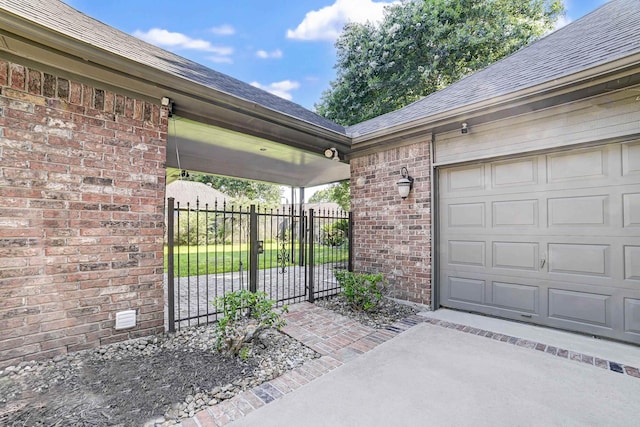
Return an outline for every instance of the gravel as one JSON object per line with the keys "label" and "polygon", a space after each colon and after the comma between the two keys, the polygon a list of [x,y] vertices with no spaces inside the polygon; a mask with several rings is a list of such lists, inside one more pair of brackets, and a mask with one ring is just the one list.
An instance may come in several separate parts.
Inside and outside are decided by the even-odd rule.
{"label": "gravel", "polygon": [[275,330],[265,331],[255,343],[251,344],[247,360],[225,356],[212,350],[215,341],[213,326],[192,328],[158,337],[136,339],[88,351],[74,353],[43,362],[26,362],[0,371],[0,425],[7,426],[155,426],[174,425],[184,418],[191,417],[201,409],[232,397],[239,393],[276,377],[320,355],[293,339]]}
{"label": "gravel", "polygon": [[317,300],[316,304],[321,307],[328,309],[355,320],[367,326],[377,329],[383,328],[399,320],[410,316],[420,311],[419,309],[411,305],[403,303],[399,303],[389,298],[383,298],[378,304],[374,310],[369,312],[354,310],[343,296],[338,295],[325,299]]}

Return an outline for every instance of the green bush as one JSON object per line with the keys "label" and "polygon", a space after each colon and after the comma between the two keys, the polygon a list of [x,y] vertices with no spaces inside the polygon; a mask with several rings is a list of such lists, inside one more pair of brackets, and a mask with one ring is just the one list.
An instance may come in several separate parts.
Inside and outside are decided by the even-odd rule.
{"label": "green bush", "polygon": [[375,310],[382,299],[386,286],[386,282],[382,274],[375,274],[355,273],[344,270],[335,271],[335,276],[342,289],[341,295],[344,296],[353,309],[361,311],[371,311]]}
{"label": "green bush", "polygon": [[286,324],[281,315],[288,311],[285,305],[279,312],[275,308],[276,301],[268,299],[268,295],[264,292],[258,292],[254,293],[247,290],[238,290],[224,295],[215,299],[212,303],[216,309],[222,311],[223,316],[217,322],[217,349],[233,355],[242,355],[245,360],[248,356],[247,348],[243,349],[244,344],[250,342],[264,330],[268,328],[280,329]]}
{"label": "green bush", "polygon": [[341,219],[331,223],[323,225],[321,228],[321,233],[320,240],[323,245],[330,246],[340,246],[347,241],[348,229],[349,224],[347,219]]}

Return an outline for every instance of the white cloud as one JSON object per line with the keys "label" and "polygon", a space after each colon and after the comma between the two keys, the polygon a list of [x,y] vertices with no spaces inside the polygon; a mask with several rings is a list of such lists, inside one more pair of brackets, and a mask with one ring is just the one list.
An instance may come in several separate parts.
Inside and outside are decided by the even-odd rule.
{"label": "white cloud", "polygon": [[283,53],[280,49],[276,49],[276,50],[270,52],[263,50],[257,50],[256,55],[258,58],[267,59],[282,58],[283,54]]}
{"label": "white cloud", "polygon": [[322,40],[335,41],[347,22],[363,23],[368,21],[375,22],[380,21],[383,17],[383,13],[384,7],[396,2],[375,2],[372,0],[336,0],[334,4],[320,9],[308,12],[302,22],[293,30],[287,30],[287,38],[302,40]]}
{"label": "white cloud", "polygon": [[554,27],[552,31],[558,30],[559,29],[571,23],[572,19],[566,16],[560,16],[554,24]]}
{"label": "white cloud", "polygon": [[225,46],[216,46],[205,40],[199,39],[193,39],[181,33],[173,32],[163,29],[157,28],[153,28],[146,32],[137,30],[132,34],[136,37],[155,45],[163,47],[178,49],[189,49],[210,52],[220,56],[227,56],[233,54],[233,48]]}
{"label": "white cloud", "polygon": [[231,58],[227,56],[209,56],[205,59],[207,59],[215,63],[223,63],[232,64],[233,62],[232,58]]}
{"label": "white cloud", "polygon": [[293,98],[290,92],[299,88],[300,84],[295,81],[285,80],[278,82],[274,82],[267,85],[263,85],[257,82],[249,83],[253,86],[264,90],[287,100],[292,100]]}
{"label": "white cloud", "polygon": [[232,26],[228,24],[224,24],[219,26],[210,28],[210,32],[211,32],[217,35],[228,36],[226,35],[231,35],[235,34],[235,28]]}

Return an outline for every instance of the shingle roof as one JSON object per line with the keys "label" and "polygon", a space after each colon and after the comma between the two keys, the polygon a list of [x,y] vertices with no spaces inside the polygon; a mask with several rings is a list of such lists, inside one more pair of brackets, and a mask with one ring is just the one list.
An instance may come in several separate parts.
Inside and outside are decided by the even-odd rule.
{"label": "shingle roof", "polygon": [[360,136],[476,103],[485,100],[512,93],[640,52],[640,0],[613,0],[580,19],[556,31],[494,64],[418,101],[398,110],[347,128],[347,134],[353,137]]}
{"label": "shingle roof", "polygon": [[201,209],[205,209],[206,204],[212,210],[216,204],[221,208],[225,202],[228,202],[231,198],[227,195],[201,182],[186,181],[178,180],[167,185],[166,190],[166,198],[173,197],[176,203],[179,203],[181,208],[186,208],[188,202],[191,208],[195,208],[198,201]]}
{"label": "shingle roof", "polygon": [[294,103],[221,73],[152,45],[107,25],[78,11],[59,0],[0,0],[0,8],[10,12],[34,23],[116,55],[138,62],[179,77],[260,105],[287,115],[341,134],[345,133],[343,127]]}

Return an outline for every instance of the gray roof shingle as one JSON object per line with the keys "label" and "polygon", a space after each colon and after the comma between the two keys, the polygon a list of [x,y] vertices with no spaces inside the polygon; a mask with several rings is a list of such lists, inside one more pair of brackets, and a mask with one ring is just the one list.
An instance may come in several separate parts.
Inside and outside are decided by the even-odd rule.
{"label": "gray roof shingle", "polygon": [[203,183],[199,182],[177,180],[167,185],[166,190],[166,198],[173,197],[176,203],[179,203],[181,208],[186,208],[188,202],[191,208],[196,208],[196,202],[199,202],[199,206],[203,209],[208,206],[209,209],[214,209],[216,204],[222,209],[223,204],[230,201],[231,197]]}
{"label": "gray roof shingle", "polygon": [[0,0],[0,8],[19,16],[36,24],[118,56],[141,63],[178,77],[258,104],[267,108],[344,135],[345,131],[343,127],[297,104],[279,97],[231,77],[152,45],[114,28],[84,14],[59,0]]}
{"label": "gray roof shingle", "polygon": [[398,110],[346,128],[347,134],[353,137],[362,136],[381,130],[497,97],[509,94],[640,52],[640,0],[613,0],[580,19],[558,30],[505,58],[441,90]]}

